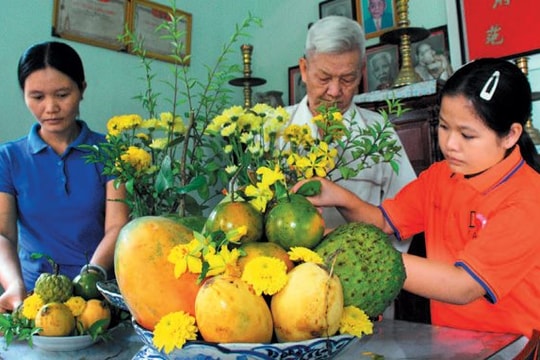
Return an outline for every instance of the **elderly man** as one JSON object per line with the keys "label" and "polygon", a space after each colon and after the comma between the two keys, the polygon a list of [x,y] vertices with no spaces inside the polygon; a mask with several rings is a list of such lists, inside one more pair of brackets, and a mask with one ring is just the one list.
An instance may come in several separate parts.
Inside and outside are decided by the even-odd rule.
{"label": "elderly man", "polygon": [[[347,121],[353,121],[362,126],[368,126],[384,120],[380,114],[357,106],[353,103],[353,97],[357,92],[362,76],[362,70],[366,62],[363,28],[355,21],[341,16],[327,16],[315,22],[308,31],[305,49],[305,56],[298,61],[302,78],[306,85],[307,95],[297,104],[286,108],[291,115],[290,124],[307,125],[311,126],[313,135],[317,136],[316,126],[311,120],[321,105],[334,105],[338,107]],[[383,199],[394,196],[400,189],[416,177],[415,173],[403,148],[398,158],[399,166],[399,173],[395,173],[389,164],[383,163],[362,171],[354,178],[340,181],[339,183],[374,205],[379,205]],[[323,214],[327,228],[333,228],[346,222],[336,209],[325,209]]]}

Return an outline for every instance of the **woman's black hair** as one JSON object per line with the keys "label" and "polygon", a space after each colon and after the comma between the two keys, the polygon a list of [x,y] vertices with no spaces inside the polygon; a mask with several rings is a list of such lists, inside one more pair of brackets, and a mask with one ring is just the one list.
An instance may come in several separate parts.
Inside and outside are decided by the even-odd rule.
{"label": "woman's black hair", "polygon": [[37,70],[45,69],[47,67],[51,67],[65,74],[73,80],[77,85],[79,90],[83,91],[85,86],[85,76],[82,61],[77,52],[67,44],[59,42],[52,41],[50,42],[45,42],[33,45],[24,52],[19,60],[18,67],[18,79],[21,90],[24,90],[25,81],[30,74]]}
{"label": "woman's black hair", "polygon": [[441,97],[447,96],[463,95],[471,102],[476,112],[489,128],[496,132],[501,138],[508,134],[513,123],[520,123],[523,127],[523,131],[517,143],[520,147],[521,155],[528,164],[540,173],[540,164],[536,148],[529,135],[525,130],[525,126],[531,115],[532,108],[531,89],[529,82],[525,74],[514,64],[503,59],[483,58],[471,62],[458,69],[445,83],[441,92]]}

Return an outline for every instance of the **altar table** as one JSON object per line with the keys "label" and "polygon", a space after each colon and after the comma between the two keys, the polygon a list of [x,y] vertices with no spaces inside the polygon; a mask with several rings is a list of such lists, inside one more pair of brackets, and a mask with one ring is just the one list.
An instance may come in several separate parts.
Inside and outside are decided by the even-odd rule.
{"label": "altar table", "polygon": [[[519,352],[526,342],[526,338],[508,334],[467,331],[396,320],[385,320],[375,323],[373,335],[354,340],[340,353],[334,358],[338,360],[381,359],[387,360],[394,359],[457,359],[461,360],[476,359],[504,360],[511,359]],[[6,351],[3,337],[0,341],[0,360],[131,360],[143,345],[133,330],[130,324],[126,323],[115,329],[112,334],[112,339],[106,342],[99,342],[85,349],[69,352],[52,352],[30,347],[24,342],[13,342]]]}

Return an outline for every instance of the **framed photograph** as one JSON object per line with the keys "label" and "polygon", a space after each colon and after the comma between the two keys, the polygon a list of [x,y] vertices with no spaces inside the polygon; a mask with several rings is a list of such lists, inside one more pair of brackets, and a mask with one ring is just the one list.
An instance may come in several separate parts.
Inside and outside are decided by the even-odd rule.
{"label": "framed photograph", "polygon": [[532,14],[540,14],[540,2],[536,0],[511,1],[507,0],[455,0],[458,13],[459,30],[462,38],[462,50],[464,62],[483,57],[490,57],[513,58],[540,52],[540,32],[531,29],[538,29],[537,17]]}
{"label": "framed photograph", "polygon": [[335,15],[344,16],[356,20],[356,0],[327,0],[319,3],[319,12],[320,18],[331,15]]}
{"label": "framed photograph", "polygon": [[[148,56],[156,59],[171,62],[175,62],[171,56],[172,50],[170,40],[161,38],[168,33],[166,30],[156,31],[157,27],[171,18],[169,15],[173,10],[169,7],[145,0],[132,0],[131,21],[131,31],[138,36],[143,38],[145,48]],[[192,15],[177,9],[175,14],[182,18],[177,26],[177,30],[181,33],[183,38],[182,42],[184,47],[182,56],[190,55],[191,51]]]}
{"label": "framed photograph", "polygon": [[434,79],[439,80],[446,81],[453,73],[450,56],[450,52],[448,42],[447,26],[442,26],[430,29],[430,33],[429,37],[421,41],[413,43],[411,46],[412,59],[414,68],[417,74],[425,81]]}
{"label": "framed photograph", "polygon": [[119,35],[123,34],[128,20],[129,4],[129,0],[88,1],[82,0],[54,0],[53,15],[52,36],[115,50],[125,50],[124,45],[117,39]]}
{"label": "framed photograph", "polygon": [[363,25],[366,39],[377,37],[383,33],[397,26],[397,19],[396,4],[397,0],[356,0],[356,10],[357,14],[356,17],[359,23]]}
{"label": "framed photograph", "polygon": [[399,72],[399,50],[398,45],[389,44],[371,46],[366,49],[367,65],[365,68],[363,76],[364,80],[363,92],[368,92],[390,88],[393,84]]}
{"label": "framed photograph", "polygon": [[302,80],[300,70],[298,65],[294,66],[288,68],[289,92],[289,106],[300,102],[306,94],[307,92],[305,84]]}

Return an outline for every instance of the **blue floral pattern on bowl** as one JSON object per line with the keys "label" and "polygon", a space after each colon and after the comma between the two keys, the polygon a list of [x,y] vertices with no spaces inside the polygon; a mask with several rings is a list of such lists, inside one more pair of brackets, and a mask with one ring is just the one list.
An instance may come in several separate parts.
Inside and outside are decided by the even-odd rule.
{"label": "blue floral pattern on bowl", "polygon": [[152,341],[153,337],[152,332],[143,328],[132,319],[133,325],[136,333],[145,345],[135,356],[132,360],[212,360],[216,359],[223,360],[231,359],[238,360],[268,360],[272,359],[285,360],[294,360],[303,359],[316,360],[331,359],[346,347],[355,338],[350,335],[339,335],[328,338],[320,338],[297,342],[264,344],[256,343],[212,343],[201,341],[188,341],[182,349],[176,350],[167,355],[155,349]]}
{"label": "blue floral pattern on bowl", "polygon": [[113,280],[101,281],[97,282],[96,286],[101,293],[110,304],[119,308],[126,311],[130,311],[129,310],[119,289],[116,279],[111,279]]}

